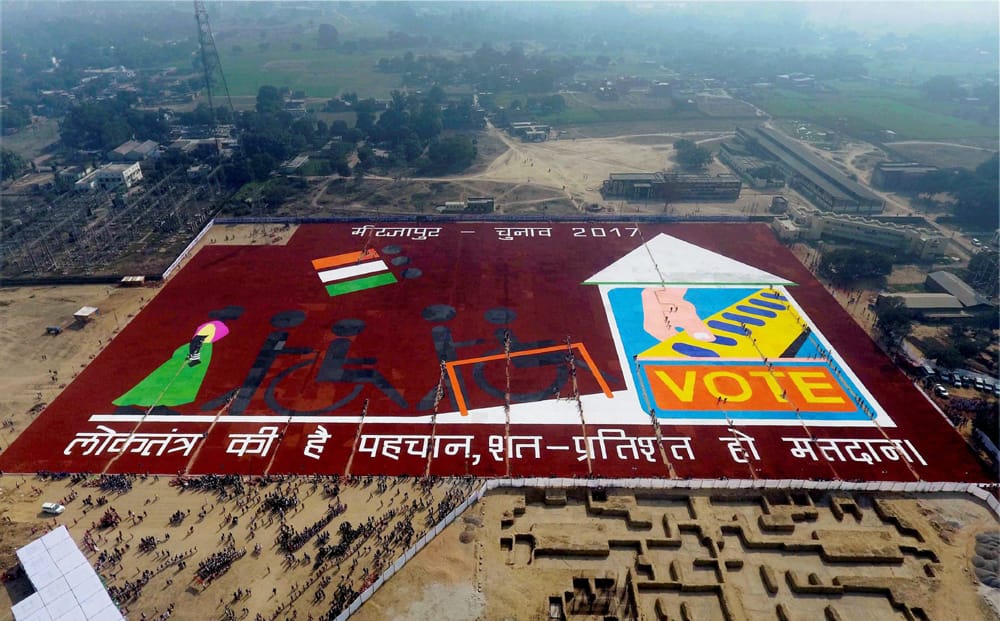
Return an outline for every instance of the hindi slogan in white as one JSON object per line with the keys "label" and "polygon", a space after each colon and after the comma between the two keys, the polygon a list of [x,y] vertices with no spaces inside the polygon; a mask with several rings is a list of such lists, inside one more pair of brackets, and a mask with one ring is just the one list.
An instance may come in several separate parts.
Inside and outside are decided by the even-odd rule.
{"label": "hindi slogan in white", "polygon": [[[635,436],[620,428],[599,428],[592,434],[571,436],[569,442],[563,444],[540,435],[490,435],[485,438],[470,434],[449,435],[425,434],[362,434],[357,445],[357,453],[376,459],[399,461],[401,457],[435,458],[454,457],[467,460],[470,466],[478,465],[484,455],[496,462],[511,460],[543,460],[553,454],[562,452],[575,454],[577,461],[643,461],[654,464],[664,458],[670,462],[696,461],[696,452],[690,436]],[[792,457],[805,461],[875,465],[890,461],[927,466],[926,460],[909,440],[885,438],[841,438],[781,437]],[[143,457],[190,456],[205,433],[181,433],[175,428],[168,433],[135,433],[98,425],[94,431],[78,432],[64,449],[64,455],[91,457],[129,453]],[[285,434],[275,425],[263,425],[253,432],[228,434],[225,452],[236,457],[269,457],[280,445]],[[744,464],[766,460],[754,437],[733,428],[730,435],[718,436],[734,463]],[[328,441],[335,435],[323,425],[316,425],[307,433],[302,453],[307,458],[321,460]]]}

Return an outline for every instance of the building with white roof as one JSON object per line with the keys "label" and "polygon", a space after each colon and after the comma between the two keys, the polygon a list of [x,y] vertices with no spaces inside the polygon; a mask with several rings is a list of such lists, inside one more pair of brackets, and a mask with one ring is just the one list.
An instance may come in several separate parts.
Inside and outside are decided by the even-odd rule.
{"label": "building with white roof", "polygon": [[16,555],[36,592],[11,607],[15,621],[123,621],[124,617],[111,599],[100,578],[75,543],[65,526],[61,526],[16,551]]}

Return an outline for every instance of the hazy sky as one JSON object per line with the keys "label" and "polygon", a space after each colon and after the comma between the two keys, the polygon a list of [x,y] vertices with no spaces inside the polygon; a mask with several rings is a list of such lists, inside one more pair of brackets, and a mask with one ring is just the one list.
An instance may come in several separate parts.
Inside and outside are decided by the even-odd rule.
{"label": "hazy sky", "polygon": [[829,24],[833,22],[854,30],[867,33],[892,31],[902,33],[927,27],[943,26],[950,27],[963,24],[974,25],[981,29],[998,27],[998,1],[968,2],[937,1],[933,2],[872,2],[852,1],[830,2],[817,1],[803,3],[810,21]]}

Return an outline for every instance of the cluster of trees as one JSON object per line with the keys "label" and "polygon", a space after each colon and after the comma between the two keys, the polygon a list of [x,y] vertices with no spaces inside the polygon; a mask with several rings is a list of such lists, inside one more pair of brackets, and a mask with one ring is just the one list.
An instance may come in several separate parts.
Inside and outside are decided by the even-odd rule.
{"label": "cluster of trees", "polygon": [[11,179],[18,177],[23,170],[27,167],[25,160],[16,153],[8,149],[4,148],[0,150],[0,179],[4,180]]}
{"label": "cluster of trees", "polygon": [[[431,89],[427,95],[403,94],[395,90],[387,107],[371,99],[359,99],[355,93],[345,94],[342,99],[356,112],[355,126],[350,128],[344,120],[337,120],[329,125],[311,116],[296,119],[284,109],[284,92],[270,85],[259,88],[254,111],[242,112],[235,121],[241,132],[239,152],[224,166],[223,173],[228,183],[237,185],[253,180],[264,180],[284,161],[303,151],[311,151],[310,174],[364,175],[380,164],[390,168],[411,167],[432,175],[456,172],[470,166],[476,155],[475,141],[465,135],[441,136],[447,125],[465,129],[474,121],[470,106],[458,104],[444,106],[445,94],[440,88]],[[357,150],[358,161],[352,171],[347,159],[359,143],[363,143]],[[385,150],[389,155],[379,157],[375,148]]]}
{"label": "cluster of trees", "polygon": [[0,134],[6,134],[8,130],[23,128],[31,124],[31,114],[28,106],[23,105],[19,106],[10,106],[0,111]]}
{"label": "cluster of trees", "polygon": [[209,126],[215,123],[228,124],[233,122],[233,115],[229,107],[225,106],[217,106],[214,113],[210,107],[204,103],[199,103],[194,110],[177,114],[177,120],[181,125],[188,126]]}
{"label": "cluster of trees", "polygon": [[896,346],[911,332],[913,321],[915,317],[914,313],[908,309],[900,298],[888,296],[883,296],[878,299],[874,310],[877,318],[876,327],[880,334],[892,345]]}
{"label": "cluster of trees", "polygon": [[[459,171],[469,166],[476,155],[473,141],[468,136],[455,136],[445,139],[438,139],[445,129],[479,129],[482,125],[483,119],[475,114],[470,100],[445,104],[446,95],[439,85],[428,90],[427,95],[409,94],[393,91],[387,107],[376,117],[379,107],[373,99],[358,100],[354,94],[346,95],[357,115],[355,128],[363,139],[389,152],[385,162],[389,167],[411,166],[430,174]],[[361,149],[358,165],[363,172],[377,164],[376,158],[368,156],[368,150]]]}
{"label": "cluster of trees", "polygon": [[892,270],[893,256],[880,250],[844,248],[831,250],[823,254],[820,264],[820,271],[834,283],[841,286],[849,285],[863,279],[882,278],[888,275]]}
{"label": "cluster of trees", "polygon": [[456,58],[432,55],[415,56],[411,51],[403,55],[379,59],[377,69],[383,72],[402,74],[402,82],[408,86],[418,86],[430,84],[458,85],[474,85],[478,90],[535,93],[554,91],[557,80],[571,78],[583,62],[581,58],[554,57],[542,54],[526,54],[520,46],[513,45],[506,51],[500,51],[485,43],[472,54],[464,54]]}
{"label": "cluster of trees", "polygon": [[[284,109],[284,94],[274,86],[266,85],[259,88],[254,111],[241,112],[235,121],[240,133],[240,148],[231,160],[223,166],[223,175],[227,182],[233,185],[240,185],[249,181],[266,179],[283,161],[305,150],[322,149],[330,138],[330,128],[324,121],[308,116],[296,119]],[[342,170],[346,165],[346,158],[342,155],[339,162],[332,164],[335,169]]]}
{"label": "cluster of trees", "polygon": [[712,154],[708,149],[699,146],[695,143],[686,139],[680,139],[673,144],[676,152],[676,162],[683,168],[687,170],[700,170],[705,168],[712,160]]}
{"label": "cluster of trees", "polygon": [[990,159],[980,165],[973,171],[961,168],[942,170],[928,176],[915,188],[918,192],[931,194],[938,193],[947,193],[954,197],[953,214],[957,220],[969,226],[989,230],[994,230],[1000,227],[1000,184],[998,184],[998,173],[1000,166],[998,155],[994,154]]}
{"label": "cluster of trees", "polygon": [[513,111],[526,111],[536,115],[543,116],[551,114],[557,114],[563,111],[568,107],[563,96],[558,94],[538,96],[528,96],[523,104],[519,99],[513,99],[509,104],[508,108]]}
{"label": "cluster of trees", "polygon": [[951,75],[936,75],[929,79],[920,86],[922,92],[930,99],[939,103],[944,103],[960,101],[970,97],[974,98],[974,103],[984,110],[987,114],[987,118],[983,119],[983,124],[995,124],[1000,103],[1000,93],[996,87],[995,81],[989,80],[969,87],[962,85],[956,77]]}
{"label": "cluster of trees", "polygon": [[60,139],[65,146],[80,149],[110,150],[131,139],[165,141],[169,134],[169,125],[164,114],[159,112],[140,110],[133,107],[134,100],[121,94],[113,99],[89,101],[70,108],[60,125]]}
{"label": "cluster of trees", "polygon": [[957,369],[965,365],[966,361],[975,358],[991,344],[991,330],[956,323],[950,326],[948,337],[945,341],[934,339],[925,339],[921,344],[922,352],[930,359],[935,360],[937,365],[946,369]]}

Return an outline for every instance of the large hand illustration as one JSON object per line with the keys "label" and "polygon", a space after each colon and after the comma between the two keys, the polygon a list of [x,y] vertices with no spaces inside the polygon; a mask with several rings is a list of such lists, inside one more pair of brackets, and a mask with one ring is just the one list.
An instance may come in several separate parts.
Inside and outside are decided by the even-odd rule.
{"label": "large hand illustration", "polygon": [[655,287],[642,290],[643,318],[644,330],[660,341],[666,340],[683,330],[699,341],[713,342],[716,338],[698,316],[695,306],[684,298],[687,287]]}

